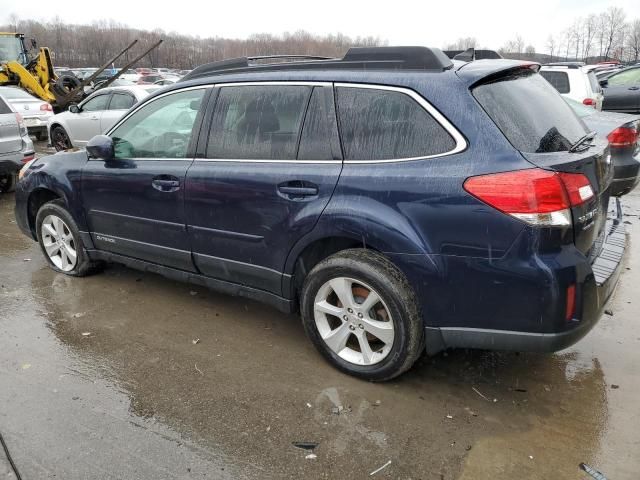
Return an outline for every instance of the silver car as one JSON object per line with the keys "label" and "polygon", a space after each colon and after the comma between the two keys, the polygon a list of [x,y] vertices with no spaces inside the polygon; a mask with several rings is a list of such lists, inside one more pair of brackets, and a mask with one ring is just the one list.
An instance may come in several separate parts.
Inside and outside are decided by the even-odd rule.
{"label": "silver car", "polygon": [[101,88],[91,95],[78,105],[72,104],[69,109],[50,118],[48,125],[50,141],[53,147],[58,151],[64,150],[75,147],[80,148],[84,147],[91,138],[106,131],[118,121],[132,106],[148,96],[152,92],[161,88],[156,86],[133,86],[109,87]]}
{"label": "silver car", "polygon": [[33,143],[29,137],[26,126],[20,114],[16,113],[12,106],[0,95],[0,193],[4,193],[12,191],[15,185],[17,174],[24,164],[35,158],[35,154]]}
{"label": "silver car", "polygon": [[4,86],[0,88],[0,94],[7,102],[11,104],[14,110],[21,115],[24,121],[30,135],[34,135],[39,140],[46,140],[47,136],[47,125],[48,121],[53,115],[52,105],[40,99],[17,87]]}

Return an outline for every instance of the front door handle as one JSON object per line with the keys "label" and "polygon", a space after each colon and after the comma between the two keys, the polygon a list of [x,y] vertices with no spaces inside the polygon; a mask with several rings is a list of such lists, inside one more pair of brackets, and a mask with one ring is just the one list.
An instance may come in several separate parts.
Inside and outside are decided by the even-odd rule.
{"label": "front door handle", "polygon": [[152,187],[157,190],[161,192],[166,192],[168,193],[177,191],[180,187],[180,182],[178,178],[173,176],[165,175],[161,175],[161,176],[153,178],[152,183]]}
{"label": "front door handle", "polygon": [[630,86],[628,90],[639,90],[640,88],[639,86],[632,86],[631,88]]}

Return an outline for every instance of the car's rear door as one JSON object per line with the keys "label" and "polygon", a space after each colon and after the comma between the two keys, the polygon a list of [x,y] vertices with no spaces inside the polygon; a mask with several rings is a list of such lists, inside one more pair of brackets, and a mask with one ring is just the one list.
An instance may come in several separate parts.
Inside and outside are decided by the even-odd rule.
{"label": "car's rear door", "polygon": [[97,94],[79,105],[80,111],[77,113],[70,112],[66,119],[67,132],[74,146],[83,147],[93,137],[101,133],[101,118],[108,105],[111,96],[111,92],[106,92]]}
{"label": "car's rear door", "polygon": [[0,96],[0,155],[12,153],[20,151],[22,147],[22,138],[20,134],[20,130],[16,114],[11,109],[5,101]]}
{"label": "car's rear door", "polygon": [[133,94],[123,91],[114,91],[110,99],[107,109],[102,112],[100,123],[100,132],[106,132],[136,103],[136,99]]}
{"label": "car's rear door", "polygon": [[109,162],[90,158],[82,172],[82,201],[94,244],[98,249],[183,270],[193,270],[190,245],[186,230],[184,209],[185,175],[192,160],[195,147],[195,136],[200,120],[199,113],[208,88],[201,87],[168,93],[142,105],[113,129],[109,134],[114,139],[115,159]]}
{"label": "car's rear door", "polygon": [[640,111],[640,68],[634,68],[622,71],[608,78],[607,84],[604,90],[604,97],[603,110],[615,111],[625,113],[634,113]]}
{"label": "car's rear door", "polygon": [[209,135],[202,135],[198,152],[204,158],[197,158],[189,170],[186,181],[186,216],[195,265],[203,273],[212,277],[280,294],[285,261],[294,243],[313,228],[332,195],[342,168],[331,84],[294,84],[258,84],[222,85],[215,89],[217,97],[215,104],[207,114],[206,130]]}

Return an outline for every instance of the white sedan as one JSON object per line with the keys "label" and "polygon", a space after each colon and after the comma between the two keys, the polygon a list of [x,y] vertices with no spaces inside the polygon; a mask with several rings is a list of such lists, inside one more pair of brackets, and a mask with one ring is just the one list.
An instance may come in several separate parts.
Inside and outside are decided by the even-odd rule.
{"label": "white sedan", "polygon": [[136,86],[108,87],[100,89],[88,97],[78,105],[72,104],[68,110],[53,116],[49,121],[47,127],[51,144],[59,151],[75,147],[84,147],[91,138],[105,132],[112,126],[134,105],[155,91],[158,87]]}

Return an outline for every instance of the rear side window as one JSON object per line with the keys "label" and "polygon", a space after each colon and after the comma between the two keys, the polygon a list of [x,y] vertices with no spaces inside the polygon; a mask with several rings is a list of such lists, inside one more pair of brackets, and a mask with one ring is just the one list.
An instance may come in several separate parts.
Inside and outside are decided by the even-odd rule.
{"label": "rear side window", "polygon": [[550,83],[558,92],[562,94],[566,94],[570,92],[570,85],[568,75],[566,72],[550,71],[540,71],[540,75]]}
{"label": "rear side window", "polygon": [[612,86],[621,85],[640,85],[640,68],[627,70],[609,77],[608,84]]}
{"label": "rear side window", "polygon": [[122,93],[114,93],[112,97],[111,101],[109,105],[109,110],[122,110],[129,109],[135,103],[135,99],[130,95]]}
{"label": "rear side window", "polygon": [[222,87],[219,93],[214,112],[206,156],[213,159],[246,159],[295,160],[300,130],[311,92],[311,87],[305,86],[277,85],[241,86]]}
{"label": "rear side window", "polygon": [[0,114],[7,114],[12,113],[11,109],[9,107],[1,97],[0,100]]}
{"label": "rear side window", "polygon": [[331,107],[328,103],[331,98],[325,94],[323,87],[315,87],[310,101],[302,132],[298,154],[298,160],[329,160],[333,159],[331,147],[332,129],[332,124],[330,120]]}
{"label": "rear side window", "polygon": [[375,160],[416,158],[445,153],[454,149],[455,141],[441,125],[420,105],[411,97],[401,92],[367,88],[337,87],[337,97],[339,124],[345,160]]}
{"label": "rear side window", "polygon": [[562,100],[555,89],[541,76],[532,71],[527,71],[498,79],[490,83],[483,84],[473,89],[473,95],[514,147],[523,152],[538,153],[565,151],[574,143],[587,133],[587,129],[568,104]]}

